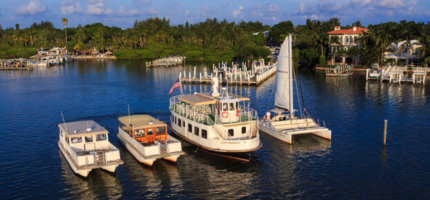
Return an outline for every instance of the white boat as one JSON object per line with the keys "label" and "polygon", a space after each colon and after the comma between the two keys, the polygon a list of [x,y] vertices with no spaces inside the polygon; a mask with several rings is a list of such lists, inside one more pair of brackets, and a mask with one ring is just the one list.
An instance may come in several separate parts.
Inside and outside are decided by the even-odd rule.
{"label": "white boat", "polygon": [[129,116],[118,117],[119,125],[119,132],[117,136],[119,140],[138,161],[151,167],[157,159],[163,158],[172,162],[176,162],[178,157],[184,154],[180,141],[173,137],[167,134],[167,124],[148,115],[133,115]]}
{"label": "white boat", "polygon": [[86,178],[91,170],[101,168],[110,172],[115,172],[118,165],[123,164],[123,162],[120,158],[119,150],[108,141],[108,131],[97,123],[91,120],[82,121],[63,123],[58,125],[60,131],[58,144],[60,149],[74,172]]}
{"label": "white boat", "polygon": [[255,151],[262,147],[258,130],[258,116],[256,111],[250,108],[249,98],[243,97],[228,93],[226,88],[222,88],[221,95],[218,90],[219,83],[217,77],[213,77],[212,93],[197,93],[185,95],[180,95],[170,98],[170,106],[171,118],[170,123],[171,129],[174,133],[190,143],[210,152],[225,153],[236,155],[239,153],[246,153]]}
{"label": "white boat", "polygon": [[293,103],[294,101],[293,89],[292,52],[292,35],[290,34],[283,43],[278,58],[276,77],[276,83],[275,102],[274,109],[267,112],[263,119],[259,121],[259,127],[262,132],[267,134],[287,143],[291,144],[293,140],[292,139],[294,135],[305,134],[313,134],[317,136],[331,140],[331,130],[323,126],[318,123],[306,113],[306,111],[299,116],[296,116]]}

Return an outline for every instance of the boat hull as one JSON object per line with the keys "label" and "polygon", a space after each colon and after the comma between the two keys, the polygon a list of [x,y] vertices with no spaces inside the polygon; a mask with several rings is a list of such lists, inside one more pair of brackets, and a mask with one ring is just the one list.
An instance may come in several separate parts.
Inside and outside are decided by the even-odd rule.
{"label": "boat hull", "polygon": [[70,156],[64,149],[60,143],[58,143],[60,149],[62,153],[66,159],[70,167],[72,168],[73,172],[81,176],[86,177],[87,177],[91,170],[93,169],[86,169],[82,170],[78,169],[76,165]]}
{"label": "boat hull", "polygon": [[156,159],[154,158],[150,159],[146,158],[139,153],[133,145],[132,145],[128,142],[126,140],[122,135],[118,134],[117,136],[120,142],[121,142],[137,161],[141,163],[151,167],[155,161]]}

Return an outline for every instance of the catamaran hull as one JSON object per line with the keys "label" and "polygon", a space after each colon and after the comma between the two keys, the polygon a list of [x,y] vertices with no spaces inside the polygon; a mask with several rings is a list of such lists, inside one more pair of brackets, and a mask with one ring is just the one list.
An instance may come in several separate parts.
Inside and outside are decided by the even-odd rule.
{"label": "catamaran hull", "polygon": [[331,140],[331,130],[328,129],[323,127],[318,127],[299,130],[277,130],[266,126],[262,124],[260,124],[259,129],[264,133],[289,144],[292,144],[292,140],[294,135],[311,134],[330,140]]}
{"label": "catamaran hull", "polygon": [[155,158],[151,159],[145,158],[137,151],[135,147],[128,142],[126,140],[121,134],[118,134],[117,136],[119,140],[127,149],[133,156],[137,161],[151,167],[155,161],[156,160]]}
{"label": "catamaran hull", "polygon": [[69,165],[75,173],[81,176],[86,177],[87,177],[90,171],[92,171],[92,169],[79,170],[75,165],[73,160],[69,157],[71,156],[65,151],[60,143],[58,143],[60,149],[62,153],[66,159]]}

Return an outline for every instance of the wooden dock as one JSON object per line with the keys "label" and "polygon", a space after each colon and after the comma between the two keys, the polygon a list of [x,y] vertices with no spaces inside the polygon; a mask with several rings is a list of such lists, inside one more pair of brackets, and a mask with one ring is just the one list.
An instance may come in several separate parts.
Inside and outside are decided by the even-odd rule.
{"label": "wooden dock", "polygon": [[175,57],[161,58],[153,61],[147,62],[146,61],[146,66],[149,67],[169,66],[173,66],[180,65],[184,64],[186,60],[186,57],[184,56],[173,56]]}
{"label": "wooden dock", "polygon": [[327,68],[326,71],[326,76],[329,77],[348,77],[353,75],[353,73],[351,71],[351,67],[346,65],[342,65],[340,66],[336,66],[333,68]]}
{"label": "wooden dock", "polygon": [[221,63],[217,66],[213,65],[213,73],[208,73],[207,68],[204,69],[204,72],[197,75],[195,66],[193,73],[184,71],[179,73],[179,79],[181,83],[190,84],[212,84],[212,77],[218,77],[220,84],[225,85],[258,85],[262,83],[270,77],[276,73],[276,63],[266,65],[262,59],[258,61],[254,61],[249,69],[244,62],[241,67],[237,64],[232,63],[232,67],[228,67],[226,63]]}
{"label": "wooden dock", "polygon": [[405,83],[420,84],[425,85],[426,80],[427,76],[430,72],[430,69],[421,67],[406,67],[392,66],[389,66],[385,67],[381,70],[376,69],[370,70],[372,69],[367,69],[366,74],[366,79],[367,81],[372,80],[379,80],[382,82],[397,83],[402,84],[400,83]]}

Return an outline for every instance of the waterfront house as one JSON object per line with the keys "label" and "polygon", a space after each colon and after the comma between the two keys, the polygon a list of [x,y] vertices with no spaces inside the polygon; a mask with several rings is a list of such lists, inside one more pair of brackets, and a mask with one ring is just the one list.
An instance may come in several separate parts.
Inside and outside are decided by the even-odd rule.
{"label": "waterfront house", "polygon": [[385,60],[394,64],[398,64],[400,62],[405,64],[407,62],[410,64],[414,65],[421,60],[422,60],[422,57],[420,53],[420,49],[422,46],[419,42],[418,40],[411,40],[409,45],[406,41],[401,41],[397,43],[392,43],[391,45],[384,54],[384,60]]}
{"label": "waterfront house", "polygon": [[352,48],[361,48],[361,47],[357,40],[363,33],[367,33],[369,30],[366,28],[354,26],[349,29],[343,29],[339,26],[335,26],[333,31],[328,32],[330,44],[329,42],[329,52],[332,57],[331,64],[338,63],[346,63],[350,64],[354,62],[352,61],[358,62],[358,55],[349,55],[348,50]]}

